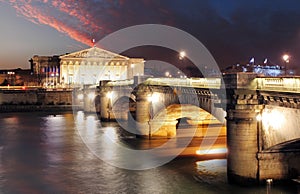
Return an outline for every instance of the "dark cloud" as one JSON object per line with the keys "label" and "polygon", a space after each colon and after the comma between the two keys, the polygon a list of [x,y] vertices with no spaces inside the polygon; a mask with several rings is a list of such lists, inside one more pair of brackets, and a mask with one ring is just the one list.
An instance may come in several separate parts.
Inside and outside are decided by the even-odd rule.
{"label": "dark cloud", "polygon": [[211,52],[221,67],[227,66],[237,62],[245,63],[253,56],[262,61],[266,56],[277,63],[281,63],[280,58],[281,54],[288,51],[292,56],[291,64],[295,66],[297,60],[300,60],[298,55],[299,41],[300,2],[295,0],[279,1],[281,0],[267,1],[262,1],[258,0],[248,1],[243,0],[239,1],[230,0],[226,1],[220,0],[205,0],[201,1],[193,0],[186,1],[174,0],[155,1],[149,0],[134,1],[128,0],[95,0],[91,1],[79,0],[61,0],[27,1],[23,0],[17,1],[11,0],[10,3],[18,12],[22,16],[35,23],[48,25],[68,35],[78,41],[90,45],[90,38],[101,39],[106,35],[116,30],[133,25],[148,23],[155,23],[171,25],[182,29],[190,33],[200,40]]}

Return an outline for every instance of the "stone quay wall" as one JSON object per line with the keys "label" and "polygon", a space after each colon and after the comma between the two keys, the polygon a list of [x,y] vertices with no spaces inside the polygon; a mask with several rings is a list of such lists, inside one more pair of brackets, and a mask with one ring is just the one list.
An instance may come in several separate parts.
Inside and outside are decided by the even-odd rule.
{"label": "stone quay wall", "polygon": [[49,90],[43,89],[28,90],[24,89],[25,90],[0,90],[0,112],[10,112],[15,111],[19,112],[26,111],[36,111],[51,110],[55,111],[72,110],[72,97],[73,91],[68,89],[53,89]]}

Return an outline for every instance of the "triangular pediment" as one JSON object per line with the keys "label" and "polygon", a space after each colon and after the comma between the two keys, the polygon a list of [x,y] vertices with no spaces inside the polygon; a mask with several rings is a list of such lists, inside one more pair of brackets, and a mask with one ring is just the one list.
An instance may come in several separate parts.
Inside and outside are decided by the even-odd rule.
{"label": "triangular pediment", "polygon": [[92,47],[87,49],[71,53],[60,56],[61,59],[84,59],[89,58],[106,59],[112,59],[117,60],[115,59],[124,60],[128,60],[129,58],[103,49],[96,47]]}

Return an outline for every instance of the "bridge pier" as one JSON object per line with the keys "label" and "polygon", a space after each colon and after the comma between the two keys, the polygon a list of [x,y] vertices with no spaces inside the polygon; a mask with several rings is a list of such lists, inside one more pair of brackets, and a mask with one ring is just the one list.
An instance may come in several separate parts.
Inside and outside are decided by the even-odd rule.
{"label": "bridge pier", "polygon": [[136,131],[137,136],[144,137],[150,137],[151,135],[151,125],[150,127],[151,116],[152,110],[150,106],[151,106],[151,102],[149,100],[149,96],[151,96],[151,92],[149,88],[147,87],[139,87],[136,97],[136,127],[137,133]]}
{"label": "bridge pier", "polygon": [[257,116],[261,113],[263,106],[258,98],[258,94],[256,90],[252,88],[253,74],[230,74],[223,77],[226,84],[227,102],[226,110],[227,112],[227,146],[228,150],[227,161],[227,171],[228,181],[231,183],[237,183],[242,185],[257,184],[259,181],[259,161],[256,154],[259,152],[260,138],[259,140],[261,127],[260,122]]}
{"label": "bridge pier", "polygon": [[98,104],[99,108],[99,112],[100,120],[103,121],[110,121],[112,118],[113,120],[112,105],[112,92],[110,87],[103,85],[105,84],[101,83],[106,81],[103,81],[99,84],[101,85],[99,93],[99,102]]}
{"label": "bridge pier", "polygon": [[228,109],[227,114],[227,146],[228,150],[227,165],[227,173],[229,182],[242,184],[246,185],[259,182],[259,162],[257,157],[259,140],[258,141],[259,127],[259,122],[256,118],[262,107],[258,105],[237,105],[232,109]]}
{"label": "bridge pier", "polygon": [[143,137],[164,138],[170,138],[176,136],[176,125],[178,121],[174,119],[170,118],[168,118],[166,114],[164,118],[159,120],[154,118],[155,112],[154,108],[156,107],[157,108],[153,98],[152,96],[153,94],[153,88],[146,86],[139,86],[136,96],[136,124],[137,136]]}
{"label": "bridge pier", "polygon": [[84,85],[83,92],[83,108],[84,112],[90,112],[88,113],[96,112],[95,102],[96,92],[94,88],[90,88],[90,85]]}

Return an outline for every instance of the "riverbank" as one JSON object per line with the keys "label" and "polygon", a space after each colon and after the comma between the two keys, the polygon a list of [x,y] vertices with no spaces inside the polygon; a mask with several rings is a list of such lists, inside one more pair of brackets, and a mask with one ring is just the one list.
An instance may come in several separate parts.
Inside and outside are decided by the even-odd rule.
{"label": "riverbank", "polygon": [[76,110],[81,110],[82,108],[81,106],[69,105],[0,105],[0,113],[19,112],[62,112]]}

